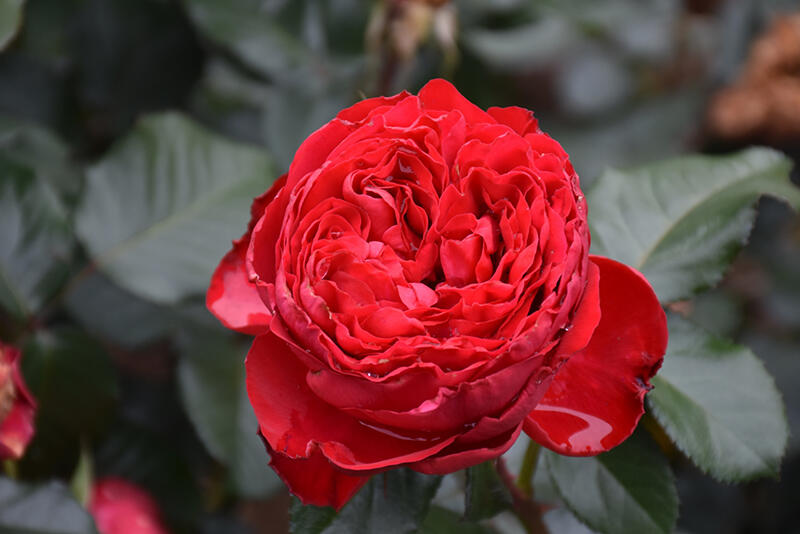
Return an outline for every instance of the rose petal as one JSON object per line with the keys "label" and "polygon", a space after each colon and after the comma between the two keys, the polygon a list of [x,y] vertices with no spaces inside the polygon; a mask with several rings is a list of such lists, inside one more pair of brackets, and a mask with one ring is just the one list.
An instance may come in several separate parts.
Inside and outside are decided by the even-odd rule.
{"label": "rose petal", "polygon": [[377,109],[382,107],[387,109],[410,96],[410,93],[403,91],[393,96],[387,97],[381,96],[362,100],[345,109],[338,113],[337,118],[350,122],[357,122],[362,121],[369,116],[370,113]]}
{"label": "rose petal", "polygon": [[455,440],[455,436],[441,437],[424,433],[398,432],[365,424],[349,416],[315,396],[306,384],[306,376],[310,372],[296,357],[287,343],[270,332],[256,338],[246,360],[248,394],[255,411],[262,434],[273,449],[291,458],[308,458],[317,447],[335,465],[352,471],[367,471],[416,462],[435,454]]}
{"label": "rose petal", "polygon": [[590,261],[585,290],[581,302],[576,311],[569,330],[564,334],[558,348],[558,354],[563,355],[568,355],[585,348],[590,341],[595,330],[601,318],[599,267]]}
{"label": "rose petal", "polygon": [[167,530],[163,525],[156,501],[140,487],[123,479],[114,477],[109,477],[97,480],[91,490],[90,498],[87,506],[95,521],[98,531],[104,534],[167,534]]}
{"label": "rose petal", "polygon": [[335,118],[311,134],[300,146],[297,150],[290,166],[287,181],[289,189],[293,190],[296,183],[308,173],[320,168],[333,149],[349,134],[357,128],[356,124]]}
{"label": "rose petal", "polygon": [[666,317],[655,294],[645,278],[635,270],[608,258],[590,256],[592,262],[600,268],[600,301],[602,317],[587,347],[569,358],[557,374],[545,396],[525,421],[524,430],[532,439],[561,454],[576,456],[592,455],[611,449],[631,435],[644,411],[643,399],[650,387],[648,382],[661,365],[667,342]]}
{"label": "rose petal", "polygon": [[34,422],[37,405],[24,380],[20,368],[21,351],[13,346],[7,346],[0,344],[0,368],[2,372],[0,379],[4,384],[4,395],[10,396],[4,400],[11,403],[10,409],[0,424],[0,459],[19,459],[24,455],[25,451],[35,432]]}
{"label": "rose petal", "polygon": [[447,474],[496,458],[506,452],[513,445],[522,429],[522,425],[518,425],[511,431],[500,435],[478,447],[473,443],[460,444],[457,442],[434,457],[425,460],[409,466],[416,471],[427,474]]}
{"label": "rose petal", "polygon": [[212,276],[211,283],[206,295],[206,305],[210,312],[214,315],[228,328],[250,335],[257,335],[267,331],[271,316],[266,306],[262,300],[255,285],[249,281],[245,263],[248,242],[244,238],[234,242],[234,248],[226,254]]}
{"label": "rose petal", "polygon": [[[408,430],[442,432],[468,432],[470,427],[464,425],[474,425],[483,414],[496,414],[519,402],[527,402],[527,407],[517,417],[514,426],[531,409],[544,392],[544,388],[532,401],[528,399],[535,393],[535,386],[531,378],[537,368],[541,366],[541,358],[532,357],[479,379],[462,383],[456,388],[441,387],[436,395],[427,399],[410,410],[398,411],[375,409],[366,409],[362,406],[345,406],[335,393],[319,387],[315,380],[308,381],[311,387],[332,404],[355,415],[361,419]],[[502,430],[494,433],[499,434]]]}
{"label": "rose petal", "polygon": [[509,107],[491,107],[487,109],[487,113],[500,123],[509,126],[517,133],[522,136],[531,133],[535,133],[539,131],[538,122],[533,112],[527,109],[515,106]]}
{"label": "rose petal", "polygon": [[35,430],[34,426],[35,408],[32,404],[24,401],[17,400],[13,407],[4,420],[0,424],[0,458],[12,458],[16,460],[20,459],[23,455],[27,446],[34,434]]}
{"label": "rose petal", "polygon": [[274,451],[266,440],[264,441],[271,458],[270,465],[289,488],[290,492],[300,499],[305,505],[330,506],[338,510],[364,486],[370,480],[370,475],[355,475],[349,474],[331,464],[319,450],[315,449],[308,458],[294,459]]}
{"label": "rose petal", "polygon": [[486,122],[491,123],[495,121],[485,112],[465,98],[452,84],[442,79],[434,79],[430,81],[419,91],[418,96],[423,108],[427,110],[440,110],[446,112],[456,110],[460,111],[468,122]]}

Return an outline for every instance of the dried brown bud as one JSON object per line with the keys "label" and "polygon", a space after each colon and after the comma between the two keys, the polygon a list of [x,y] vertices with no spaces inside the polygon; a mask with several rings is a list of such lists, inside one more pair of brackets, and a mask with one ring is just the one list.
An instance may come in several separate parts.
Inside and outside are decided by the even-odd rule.
{"label": "dried brown bud", "polygon": [[777,18],[767,31],[755,41],[737,82],[728,88],[723,89],[712,98],[707,117],[710,132],[713,137],[726,141],[741,142],[762,142],[780,145],[800,145],[800,13]]}

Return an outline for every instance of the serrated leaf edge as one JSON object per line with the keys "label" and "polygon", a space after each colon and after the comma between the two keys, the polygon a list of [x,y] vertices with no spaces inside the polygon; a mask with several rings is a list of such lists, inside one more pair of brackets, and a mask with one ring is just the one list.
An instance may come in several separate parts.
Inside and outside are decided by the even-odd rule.
{"label": "serrated leaf edge", "polygon": [[[782,453],[775,459],[774,464],[761,458],[755,451],[750,450],[765,466],[764,470],[747,473],[735,469],[731,471],[729,476],[700,464],[692,453],[686,449],[684,445],[674,438],[675,428],[666,418],[658,405],[648,398],[647,404],[656,419],[665,431],[674,445],[704,473],[721,482],[726,483],[748,482],[760,478],[769,477],[777,479],[780,473],[780,465],[787,452],[787,445],[790,432],[786,412],[786,407],[782,393],[761,359],[749,347],[737,343],[724,337],[714,335],[690,320],[683,318],[684,321],[688,322],[717,342],[723,342],[734,348],[745,348],[756,364],[765,374],[771,384],[779,402],[782,421],[786,430],[782,447]],[[670,383],[666,382],[679,394],[690,401],[693,405],[698,405],[692,399]],[[656,379],[665,380],[657,374]],[[701,408],[704,414],[708,412]]]}

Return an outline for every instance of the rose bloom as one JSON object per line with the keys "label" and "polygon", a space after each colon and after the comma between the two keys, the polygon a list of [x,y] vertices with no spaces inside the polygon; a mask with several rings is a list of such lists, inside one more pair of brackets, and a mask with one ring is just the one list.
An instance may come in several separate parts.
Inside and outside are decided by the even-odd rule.
{"label": "rose bloom", "polygon": [[21,353],[17,348],[0,344],[0,459],[10,459],[17,460],[21,458],[35,431],[34,422],[36,407],[36,402],[26,386],[19,367]]}
{"label": "rose bloom", "polygon": [[303,142],[287,173],[253,203],[250,225],[215,271],[207,296],[207,307],[229,328],[257,336],[246,359],[248,393],[274,468],[295,495],[307,503],[340,507],[375,473],[403,465],[421,473],[445,474],[497,457],[508,449],[523,430],[535,441],[564,455],[593,455],[616,446],[631,434],[643,412],[643,398],[663,358],[667,340],[665,316],[648,282],[637,271],[610,259],[591,255],[586,203],[576,174],[562,146],[540,130],[532,112],[518,107],[479,109],[443,80],[432,80],[419,93],[367,99],[347,108]]}
{"label": "rose bloom", "polygon": [[96,481],[92,488],[88,508],[95,521],[99,534],[164,534],[168,532],[162,523],[157,505],[151,496],[138,486],[121,478],[107,477]]}

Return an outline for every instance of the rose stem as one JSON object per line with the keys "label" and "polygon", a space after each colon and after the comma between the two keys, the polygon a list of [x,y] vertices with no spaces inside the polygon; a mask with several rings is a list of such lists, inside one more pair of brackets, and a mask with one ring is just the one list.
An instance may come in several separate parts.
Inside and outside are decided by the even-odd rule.
{"label": "rose stem", "polygon": [[[511,495],[513,504],[513,511],[519,519],[528,534],[550,534],[542,518],[542,507],[533,498],[532,484],[530,494],[525,494],[515,482],[513,476],[508,469],[503,458],[499,457],[496,463],[496,468],[501,479],[508,489]],[[531,473],[528,479],[532,479],[533,472],[536,463],[535,456],[538,456],[538,444],[531,443],[536,446],[536,453],[530,455],[534,456],[529,469]],[[526,452],[526,461],[528,456]],[[531,447],[527,450],[530,451]]]}
{"label": "rose stem", "polygon": [[533,479],[538,463],[539,455],[541,448],[539,444],[531,440],[528,445],[525,452],[520,472],[516,482],[517,487],[528,497],[533,497]]}

